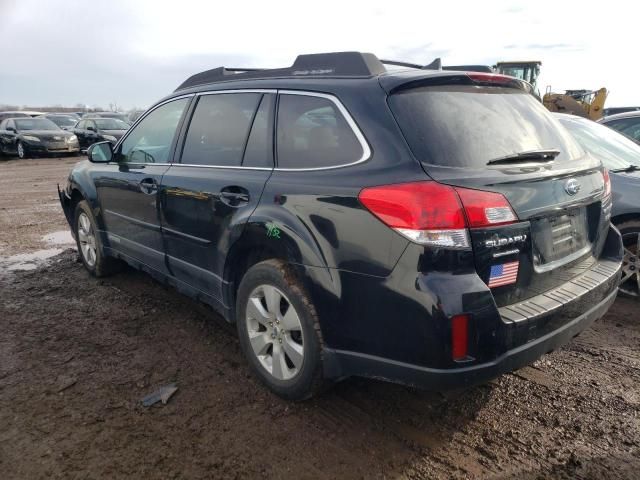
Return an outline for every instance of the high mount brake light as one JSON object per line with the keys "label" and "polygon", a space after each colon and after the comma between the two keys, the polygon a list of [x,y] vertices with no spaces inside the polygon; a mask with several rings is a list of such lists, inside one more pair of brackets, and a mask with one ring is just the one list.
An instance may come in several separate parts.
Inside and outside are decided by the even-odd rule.
{"label": "high mount brake light", "polygon": [[359,195],[360,202],[384,223],[415,243],[436,247],[455,249],[471,249],[468,228],[473,228],[500,225],[517,221],[517,218],[506,199],[499,193],[479,191],[445,185],[432,181],[419,182],[368,187],[362,190]]}
{"label": "high mount brake light", "polygon": [[508,83],[514,80],[514,78],[509,76],[499,74],[485,73],[480,73],[468,73],[467,76],[474,81],[478,82],[487,83]]}

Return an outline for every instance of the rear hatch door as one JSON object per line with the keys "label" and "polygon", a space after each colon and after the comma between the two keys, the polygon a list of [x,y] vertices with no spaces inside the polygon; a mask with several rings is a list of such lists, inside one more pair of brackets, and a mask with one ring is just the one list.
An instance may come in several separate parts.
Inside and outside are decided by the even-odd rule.
{"label": "rear hatch door", "polygon": [[[525,299],[562,284],[594,263],[601,252],[609,220],[603,212],[605,193],[603,170],[599,162],[585,153],[552,115],[516,81],[509,83],[509,77],[475,74],[430,77],[390,87],[389,105],[414,155],[421,163],[428,176],[441,183],[463,188],[501,193],[508,200],[519,221],[511,224],[470,230],[476,270],[491,289],[499,307]],[[516,275],[504,276],[515,269]]]}

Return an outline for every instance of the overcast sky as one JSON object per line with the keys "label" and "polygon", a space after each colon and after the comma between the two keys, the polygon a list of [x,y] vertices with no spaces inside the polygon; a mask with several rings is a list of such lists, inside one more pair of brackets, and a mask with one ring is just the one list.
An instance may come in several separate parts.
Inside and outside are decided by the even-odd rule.
{"label": "overcast sky", "polygon": [[425,64],[440,56],[445,64],[492,64],[500,60],[542,60],[541,91],[550,83],[554,90],[607,87],[611,92],[606,106],[640,105],[640,68],[636,51],[640,2],[610,0],[597,9],[583,1],[526,1],[484,2],[476,1],[414,2],[382,1],[349,2],[345,0],[230,2],[183,0],[162,1],[158,0],[0,0],[0,43],[3,51],[0,66],[0,103],[39,106],[58,104],[70,106],[80,103],[105,107],[114,102],[124,109],[148,106],[167,94],[191,74],[217,66],[276,67],[290,65],[298,53],[355,50],[372,52],[380,56]]}

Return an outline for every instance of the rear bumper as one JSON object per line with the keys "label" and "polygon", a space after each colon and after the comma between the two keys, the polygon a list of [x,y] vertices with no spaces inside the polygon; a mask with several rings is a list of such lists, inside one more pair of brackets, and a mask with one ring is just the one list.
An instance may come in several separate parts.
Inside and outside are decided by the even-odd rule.
{"label": "rear bumper", "polygon": [[[531,363],[541,356],[565,344],[605,313],[615,299],[621,274],[622,246],[620,233],[610,226],[601,258],[588,269],[558,286],[518,303],[498,308],[483,282],[479,288],[474,274],[466,284],[461,281],[464,275],[453,276],[448,284],[445,275],[439,275],[430,283],[421,276],[417,282],[403,270],[399,276],[404,282],[403,292],[410,291],[408,285],[416,285],[414,298],[424,299],[437,298],[437,303],[410,310],[405,306],[412,300],[405,294],[402,302],[393,303],[392,297],[382,297],[364,319],[370,330],[379,329],[384,335],[375,338],[375,344],[382,353],[358,348],[342,348],[325,339],[325,375],[330,378],[361,376],[376,378],[439,391],[467,387],[481,383]],[[473,325],[469,338],[469,358],[463,362],[453,362],[450,348],[449,319],[454,315],[469,312]],[[377,323],[376,310],[381,310],[384,318]],[[366,280],[359,278],[360,287],[364,290]],[[385,304],[390,304],[392,308],[385,313]],[[391,325],[389,329],[383,331],[384,325]]]}
{"label": "rear bumper", "polygon": [[453,369],[433,369],[368,355],[336,350],[326,350],[326,360],[331,368],[335,368],[343,374],[362,376],[400,383],[436,391],[442,391],[468,387],[486,382],[500,375],[523,367],[530,364],[543,355],[552,351],[565,344],[605,314],[616,298],[617,290],[615,289],[600,302],[579,316],[556,330],[526,344],[508,351],[493,361],[471,366]]}

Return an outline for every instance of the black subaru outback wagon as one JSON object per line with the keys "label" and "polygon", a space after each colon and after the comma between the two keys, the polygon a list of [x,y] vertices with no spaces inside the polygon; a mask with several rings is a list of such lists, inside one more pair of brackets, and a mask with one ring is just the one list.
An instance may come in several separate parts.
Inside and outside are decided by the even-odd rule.
{"label": "black subaru outback wagon", "polygon": [[523,366],[570,340],[605,313],[615,298],[622,257],[620,234],[610,225],[611,195],[607,171],[583,150],[517,79],[488,73],[429,70],[416,66],[390,71],[373,54],[347,53],[300,55],[291,68],[251,71],[219,68],[196,74],[140,117],[115,146],[102,142],[91,147],[88,160],[76,165],[60,198],[86,268],[95,276],[106,275],[119,259],[209,304],[237,327],[241,345],[257,376],[278,395],[298,400],[315,393],[325,381],[358,374],[439,390],[469,386]]}

